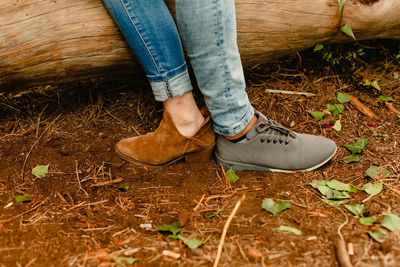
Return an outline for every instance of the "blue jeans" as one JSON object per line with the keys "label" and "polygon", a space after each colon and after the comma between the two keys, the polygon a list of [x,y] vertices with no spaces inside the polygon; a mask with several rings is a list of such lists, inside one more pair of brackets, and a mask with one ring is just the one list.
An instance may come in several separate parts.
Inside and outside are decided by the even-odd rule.
{"label": "blue jeans", "polygon": [[[214,123],[215,132],[222,135],[235,135],[244,129],[254,115],[254,110],[248,99],[242,66],[236,40],[236,21],[234,0],[176,0],[176,18],[181,37],[195,74],[198,85],[204,97]],[[118,24],[126,39],[145,71],[152,87],[156,100],[161,101],[180,95],[192,90],[177,30],[169,11],[162,0],[103,0],[110,13]]]}

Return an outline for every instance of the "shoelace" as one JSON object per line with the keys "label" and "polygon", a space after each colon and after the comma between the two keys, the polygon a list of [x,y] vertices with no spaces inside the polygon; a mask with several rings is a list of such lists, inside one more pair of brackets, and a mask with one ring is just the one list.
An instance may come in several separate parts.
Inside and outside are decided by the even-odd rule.
{"label": "shoelace", "polygon": [[289,144],[289,141],[290,137],[295,138],[296,134],[275,121],[267,118],[267,120],[264,120],[256,125],[256,131],[264,136],[260,139],[262,141],[260,142],[268,141],[266,142],[271,142],[271,141],[275,143],[277,142],[282,143],[280,144],[285,143],[285,145]]}

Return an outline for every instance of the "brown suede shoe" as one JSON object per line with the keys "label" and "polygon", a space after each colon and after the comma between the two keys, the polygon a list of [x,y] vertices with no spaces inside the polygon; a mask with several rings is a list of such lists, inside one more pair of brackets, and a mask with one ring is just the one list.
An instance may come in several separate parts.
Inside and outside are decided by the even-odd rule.
{"label": "brown suede shoe", "polygon": [[194,136],[188,138],[180,134],[176,128],[168,112],[164,111],[164,115],[159,127],[155,131],[145,135],[128,138],[120,141],[116,144],[115,149],[116,153],[122,158],[132,163],[151,166],[169,165],[183,158],[188,162],[207,162],[211,157],[215,143],[215,135],[212,129],[209,115]]}

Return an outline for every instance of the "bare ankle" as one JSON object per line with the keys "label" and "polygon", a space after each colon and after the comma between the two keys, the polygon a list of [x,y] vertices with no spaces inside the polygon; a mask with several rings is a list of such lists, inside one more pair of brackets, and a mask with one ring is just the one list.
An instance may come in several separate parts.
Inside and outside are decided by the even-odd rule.
{"label": "bare ankle", "polygon": [[243,137],[245,135],[253,128],[257,121],[257,116],[256,118],[255,114],[243,130],[237,134],[233,136],[224,136],[225,138],[229,140],[234,140]]}
{"label": "bare ankle", "polygon": [[204,118],[201,113],[196,104],[191,92],[186,93],[186,94],[169,99],[163,102],[164,108],[170,115],[178,131],[184,136],[189,137],[194,135],[200,127],[204,121]]}

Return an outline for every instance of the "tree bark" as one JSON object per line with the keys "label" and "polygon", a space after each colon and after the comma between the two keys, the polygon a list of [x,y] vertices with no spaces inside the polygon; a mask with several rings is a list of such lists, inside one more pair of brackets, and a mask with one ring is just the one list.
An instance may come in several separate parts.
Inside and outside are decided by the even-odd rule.
{"label": "tree bark", "polygon": [[[13,91],[29,86],[56,83],[116,74],[133,74],[141,71],[132,53],[100,0],[1,0],[0,5],[0,92],[8,90]],[[289,53],[312,47],[317,43],[349,42],[351,38],[339,31],[339,25],[350,24],[357,40],[383,38],[400,39],[400,0],[346,0],[344,9],[343,20],[340,19],[337,0],[277,0],[273,1],[259,0],[236,0],[238,32],[238,42],[244,66],[265,62],[272,58],[283,56]],[[173,0],[167,0],[168,5],[173,8]]]}

